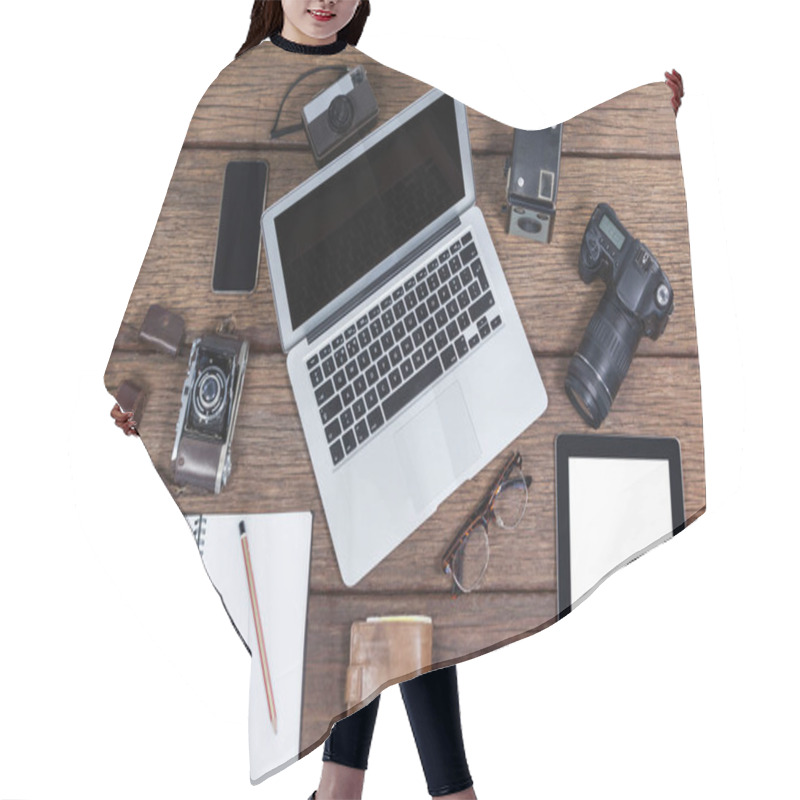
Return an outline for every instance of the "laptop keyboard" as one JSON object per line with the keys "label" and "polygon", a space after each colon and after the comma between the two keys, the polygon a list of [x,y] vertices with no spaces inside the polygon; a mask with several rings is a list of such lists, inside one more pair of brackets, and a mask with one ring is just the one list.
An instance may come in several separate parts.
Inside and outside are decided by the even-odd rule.
{"label": "laptop keyboard", "polygon": [[441,376],[483,342],[502,323],[472,235],[467,232],[383,296],[364,314],[336,334],[306,361],[333,464],[337,465],[363,445],[388,422]]}

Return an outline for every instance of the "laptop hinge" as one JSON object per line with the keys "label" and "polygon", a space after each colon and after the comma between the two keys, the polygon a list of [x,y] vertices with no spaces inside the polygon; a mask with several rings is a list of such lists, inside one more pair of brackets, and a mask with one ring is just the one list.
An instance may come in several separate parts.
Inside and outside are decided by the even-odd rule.
{"label": "laptop hinge", "polygon": [[335,313],[310,332],[307,337],[308,342],[312,343],[324,335],[326,331],[338,323],[369,296],[377,293],[382,287],[390,282],[410,264],[457,228],[460,224],[460,218],[456,216],[442,226],[403,259],[366,287]]}

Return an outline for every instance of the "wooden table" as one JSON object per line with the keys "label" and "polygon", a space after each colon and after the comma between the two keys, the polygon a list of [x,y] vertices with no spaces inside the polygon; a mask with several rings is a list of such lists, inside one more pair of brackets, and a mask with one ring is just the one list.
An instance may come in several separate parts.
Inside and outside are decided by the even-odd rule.
{"label": "wooden table", "polygon": [[[434,663],[441,666],[484,652],[549,626],[556,614],[554,438],[559,432],[590,432],[569,403],[563,388],[567,366],[605,289],[601,281],[586,287],[578,277],[577,262],[583,230],[598,201],[608,202],[631,231],[653,250],[672,284],[677,304],[663,336],[656,342],[644,339],[601,432],[677,437],[681,440],[687,521],[705,511],[705,491],[700,386],[685,202],[677,139],[669,88],[655,83],[620,96],[565,123],[557,216],[552,244],[535,243],[505,234],[505,160],[511,153],[512,129],[470,110],[469,117],[478,205],[483,211],[549,395],[548,411],[513,445],[523,453],[525,471],[534,477],[529,505],[520,529],[492,534],[490,566],[480,591],[453,600],[437,564],[453,534],[493,481],[505,454],[449,498],[434,515],[353,589],[346,589],[340,578],[279,343],[267,268],[262,256],[258,289],[250,296],[212,295],[210,282],[225,164],[234,159],[266,159],[270,165],[267,204],[271,204],[317,169],[302,131],[271,143],[267,138],[288,83],[317,61],[280,52],[267,42],[224,70],[201,101],[189,128],[151,243],[114,346],[104,382],[112,393],[125,377],[145,385],[148,399],[139,431],[157,470],[184,513],[314,511],[301,744],[304,753],[326,737],[330,721],[342,714],[351,622],[381,614],[427,614],[434,620]],[[145,347],[136,335],[149,306],[155,302],[184,316],[187,342],[229,317],[252,346],[233,448],[233,473],[228,485],[219,496],[202,496],[173,484],[170,459],[189,346],[174,359]],[[349,49],[324,63],[365,65],[380,107],[380,124],[430,88]],[[280,124],[295,122],[302,104],[333,79],[331,73],[320,73],[293,91]]]}

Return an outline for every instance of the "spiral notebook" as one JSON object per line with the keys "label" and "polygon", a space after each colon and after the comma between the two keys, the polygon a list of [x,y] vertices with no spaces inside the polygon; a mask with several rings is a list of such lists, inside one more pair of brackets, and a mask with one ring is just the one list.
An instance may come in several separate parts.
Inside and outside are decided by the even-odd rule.
{"label": "spiral notebook", "polygon": [[[299,757],[304,655],[311,546],[312,513],[305,512],[282,514],[230,514],[186,515],[207,572],[239,634],[251,653],[251,668],[249,714],[250,775],[252,783],[258,782]],[[246,529],[255,585],[277,716],[277,731],[270,723],[239,530],[242,520]]]}

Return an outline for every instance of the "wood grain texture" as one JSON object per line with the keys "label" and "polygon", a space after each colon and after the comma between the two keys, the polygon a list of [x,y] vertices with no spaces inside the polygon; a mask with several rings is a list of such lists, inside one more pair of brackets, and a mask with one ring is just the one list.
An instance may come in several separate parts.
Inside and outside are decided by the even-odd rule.
{"label": "wood grain texture", "polygon": [[[504,458],[502,454],[474,480],[464,485],[439,507],[438,511],[352,590],[346,590],[340,578],[282,355],[256,354],[250,358],[233,449],[233,470],[228,486],[218,496],[205,495],[175,486],[171,476],[170,460],[185,366],[175,358],[153,354],[148,369],[142,369],[140,357],[130,354],[116,362],[116,383],[125,377],[144,382],[149,400],[139,429],[155,467],[184,513],[314,511],[311,591],[347,591],[351,593],[445,591],[449,585],[439,568],[439,561],[453,535],[489,487]],[[589,432],[568,401],[562,387],[569,359],[557,357],[537,359],[549,398],[548,411],[513,444],[523,454],[525,470],[534,477],[529,504],[523,523],[513,532],[493,530],[491,564],[484,585],[487,591],[539,591],[555,589],[554,437],[561,432]],[[704,459],[698,363],[694,358],[636,358],[601,432],[621,435],[676,436],[681,440],[684,475],[686,518],[694,517],[705,507]]]}
{"label": "wood grain texture", "polygon": [[[185,139],[186,147],[232,146],[261,147],[269,144],[269,134],[275,123],[278,106],[290,85],[304,72],[319,65],[316,57],[285,53],[265,42],[225,68],[200,100]],[[679,153],[673,113],[670,103],[671,93],[663,82],[640,87],[610,100],[564,123],[564,150],[565,154],[630,155],[652,158],[677,158]],[[365,66],[379,109],[378,124],[388,120],[409,103],[430,89],[429,85],[381,64],[353,48],[347,48],[343,53],[326,59],[325,66]],[[474,152],[509,153],[511,148],[512,128],[470,108],[471,143]],[[331,70],[308,77],[292,90],[281,113],[279,128],[299,121],[303,106],[338,76]],[[309,149],[304,132],[300,131],[275,140],[272,144],[283,149]]]}
{"label": "wood grain texture", "polygon": [[[260,146],[267,144],[276,119],[279,105],[290,86],[305,72],[320,66],[319,57],[284,52],[270,43],[264,43],[233,62],[223,70],[201,99],[187,133],[185,146],[245,145]],[[351,67],[364,64],[380,110],[379,124],[397,113],[406,105],[429,90],[430,86],[374,61],[364,54],[349,47],[340,54],[326,57],[324,67]],[[280,128],[300,122],[302,107],[340,76],[332,70],[327,69],[305,79],[292,90],[285,102],[278,124]],[[301,130],[273,141],[281,149],[308,149],[305,133]]]}
{"label": "wood grain texture", "polygon": [[[576,348],[605,288],[601,280],[587,287],[578,276],[578,256],[583,230],[599,198],[610,203],[634,235],[646,242],[659,260],[673,287],[676,307],[664,333],[656,343],[644,338],[639,349],[642,354],[697,355],[686,210],[679,162],[626,159],[564,158],[554,239],[548,245],[505,234],[503,157],[481,156],[474,159],[478,204],[484,215],[534,353],[571,354]],[[267,151],[213,150],[185,150],[181,153],[156,229],[128,305],[116,345],[119,350],[137,347],[137,332],[150,305],[157,302],[184,316],[188,339],[215,328],[224,319],[232,316],[239,331],[245,331],[254,347],[277,353],[280,347],[266,258],[261,254],[258,287],[249,296],[215,295],[210,286],[225,165],[232,159],[268,157]],[[310,154],[286,153],[270,172],[267,203],[274,202],[314,171]]]}
{"label": "wood grain texture", "polygon": [[[567,367],[604,290],[602,283],[583,285],[576,266],[585,224],[598,201],[609,202],[633,235],[648,244],[672,283],[677,307],[659,341],[643,341],[600,434],[678,436],[682,448],[686,519],[694,519],[705,510],[704,454],[699,373],[686,209],[677,138],[669,90],[663,83],[640,87],[565,122],[555,235],[548,246],[507,235],[504,166],[512,148],[512,128],[468,109],[477,196],[550,397],[547,411],[515,443],[533,480],[525,518],[514,532],[492,528],[490,566],[479,592],[453,600],[439,563],[444,549],[494,479],[505,453],[445,501],[435,514],[351,590],[341,581],[280,346],[266,260],[262,252],[258,288],[249,296],[213,295],[211,278],[225,165],[233,159],[265,159],[269,164],[268,206],[317,171],[303,130],[270,142],[279,102],[295,76],[320,63],[316,58],[284,53],[267,42],[227,67],[204,95],[191,122],[153,237],[123,320],[104,379],[111,392],[126,378],[144,386],[148,397],[139,431],[155,468],[184,513],[314,511],[304,687],[302,750],[321,744],[333,720],[344,713],[344,688],[351,622],[376,614],[428,614],[434,619],[434,663],[444,666],[494,648],[551,624],[556,612],[554,439],[561,432],[590,432],[570,405],[562,388]],[[170,460],[191,339],[215,328],[227,318],[252,346],[232,452],[233,468],[229,484],[218,497],[175,486]],[[380,108],[379,123],[387,120],[430,87],[349,49],[324,64],[365,65]],[[187,342],[175,358],[155,352],[138,340],[138,328],[152,303],[158,303],[184,316]],[[303,105],[337,76],[327,70],[302,83],[286,102],[280,125],[296,123]]]}

